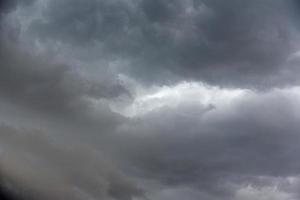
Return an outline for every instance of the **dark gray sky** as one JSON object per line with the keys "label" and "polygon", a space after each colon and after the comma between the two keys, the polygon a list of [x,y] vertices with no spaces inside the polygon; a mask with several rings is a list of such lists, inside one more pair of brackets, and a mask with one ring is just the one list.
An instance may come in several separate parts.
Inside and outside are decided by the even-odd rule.
{"label": "dark gray sky", "polygon": [[0,0],[0,189],[20,199],[37,200],[67,199],[82,200],[233,200],[298,200],[300,196],[300,162],[298,158],[300,151],[300,23],[300,4],[294,0],[89,0]]}

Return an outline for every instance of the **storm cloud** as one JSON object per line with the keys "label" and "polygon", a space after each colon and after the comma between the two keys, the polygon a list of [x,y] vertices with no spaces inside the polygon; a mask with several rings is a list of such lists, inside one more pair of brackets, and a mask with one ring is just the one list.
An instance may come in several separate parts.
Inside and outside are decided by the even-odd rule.
{"label": "storm cloud", "polygon": [[[129,73],[136,77],[140,77],[140,81],[155,83],[182,80],[199,80],[218,85],[240,87],[254,87],[266,88],[297,83],[298,69],[288,59],[297,51],[298,33],[297,17],[293,8],[296,2],[279,0],[251,1],[247,2],[234,0],[226,1],[170,1],[166,0],[144,1],[103,1],[95,0],[87,2],[79,0],[73,1],[63,0],[65,1],[43,1],[27,9],[30,20],[26,25],[23,35],[33,35],[32,40],[46,45],[50,48],[57,49],[57,42],[66,44],[59,53],[76,55],[74,59],[96,60],[110,63],[120,60],[121,64],[116,67],[120,70]],[[40,14],[31,11],[36,9],[41,9]],[[163,81],[165,76],[169,81]]]}
{"label": "storm cloud", "polygon": [[300,198],[300,164],[298,160],[300,139],[300,109],[299,63],[300,59],[299,26],[299,3],[294,0],[225,0],[137,0],[29,0],[0,1],[0,195],[7,199],[26,199],[31,200],[48,199],[163,200],[176,199],[199,200],[246,200],[253,199],[296,200]]}

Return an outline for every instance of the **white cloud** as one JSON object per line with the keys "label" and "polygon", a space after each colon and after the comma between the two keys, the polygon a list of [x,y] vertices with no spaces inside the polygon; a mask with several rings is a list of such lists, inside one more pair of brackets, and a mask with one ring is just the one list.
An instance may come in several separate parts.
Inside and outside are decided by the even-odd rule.
{"label": "white cloud", "polygon": [[245,95],[249,93],[249,91],[240,89],[229,89],[217,87],[210,86],[200,82],[182,82],[178,84],[173,86],[158,86],[150,88],[137,88],[135,100],[129,105],[122,107],[115,104],[111,104],[111,108],[115,111],[125,116],[132,117],[136,117],[144,115],[150,112],[158,110],[164,107],[175,108],[184,104],[189,105],[208,107],[211,106],[226,106],[239,99]]}

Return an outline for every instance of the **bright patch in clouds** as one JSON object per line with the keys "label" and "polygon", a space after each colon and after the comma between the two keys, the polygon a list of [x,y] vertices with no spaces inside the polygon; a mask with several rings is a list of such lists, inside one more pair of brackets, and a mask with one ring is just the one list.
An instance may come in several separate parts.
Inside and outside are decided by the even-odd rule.
{"label": "bright patch in clouds", "polygon": [[291,194],[278,190],[278,188],[276,187],[267,187],[257,188],[250,186],[248,186],[237,191],[235,199],[238,200],[297,200]]}
{"label": "bright patch in clouds", "polygon": [[119,113],[125,116],[132,117],[140,116],[159,109],[163,107],[175,108],[181,105],[187,104],[189,105],[191,104],[195,106],[225,106],[230,104],[234,101],[246,95],[250,91],[239,89],[229,89],[211,86],[200,82],[182,82],[174,86],[164,86],[160,87],[158,86],[150,88],[141,88],[137,89],[135,98],[131,104],[123,107],[112,104],[111,107],[114,111]]}

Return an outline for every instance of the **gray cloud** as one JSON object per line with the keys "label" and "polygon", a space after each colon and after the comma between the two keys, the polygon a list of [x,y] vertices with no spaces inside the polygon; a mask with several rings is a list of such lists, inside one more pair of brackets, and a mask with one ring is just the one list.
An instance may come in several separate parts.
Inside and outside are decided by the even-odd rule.
{"label": "gray cloud", "polygon": [[[39,59],[14,47],[8,47],[8,43],[3,41],[0,50],[1,65],[0,72],[0,108],[1,112],[0,123],[6,122],[11,126],[36,128],[45,130],[47,135],[40,131],[20,130],[5,126],[1,126],[0,131],[1,142],[0,147],[0,157],[1,187],[13,194],[23,199],[111,199],[130,200],[134,196],[142,196],[142,193],[119,169],[103,159],[98,151],[101,147],[101,143],[97,148],[88,143],[84,145],[84,141],[95,141],[104,140],[105,136],[119,125],[124,119],[119,115],[110,111],[107,104],[101,102],[94,106],[93,101],[108,101],[123,95],[127,98],[130,93],[116,80],[108,78],[102,80],[98,80],[82,75],[69,66],[53,64],[50,60]],[[76,148],[77,141],[81,141]],[[61,143],[54,144],[56,140]],[[66,144],[70,147],[65,148]]]}
{"label": "gray cloud", "polygon": [[[300,166],[297,157],[300,151],[299,118],[299,83],[298,14],[299,6],[296,1],[272,0],[254,1],[230,0],[226,1],[208,0],[136,0],[49,0],[15,1],[0,1],[1,26],[0,59],[0,124],[7,124],[0,126],[0,184],[4,189],[24,199],[93,199],[126,200],[149,199],[153,200],[170,199],[241,200],[258,199],[299,200]],[[241,91],[235,88],[249,88],[254,90]]]}
{"label": "gray cloud", "polygon": [[[123,96],[130,99],[130,95],[126,88],[114,77],[109,77],[105,79],[99,80],[82,75],[74,68],[64,65],[53,64],[45,59],[37,59],[27,53],[20,51],[15,48],[8,48],[4,41],[0,51],[1,64],[0,73],[0,93],[1,101],[8,102],[19,105],[34,112],[39,113],[45,118],[49,120],[49,116],[55,119],[59,119],[64,123],[75,123],[81,128],[95,129],[99,132],[105,132],[109,129],[113,128],[118,123],[125,119],[109,110],[107,103],[99,103],[95,106],[93,101],[108,101]],[[98,112],[102,112],[100,116],[94,117]]]}
{"label": "gray cloud", "polygon": [[32,20],[26,33],[34,36],[34,40],[51,46],[56,40],[65,44],[64,52],[71,46],[72,50],[81,48],[80,53],[86,60],[97,59],[101,61],[105,60],[109,62],[117,60],[125,61],[129,64],[120,64],[119,70],[147,82],[165,82],[186,79],[193,79],[205,81],[212,84],[243,87],[271,87],[289,84],[298,84],[295,74],[298,75],[298,70],[290,66],[287,62],[290,55],[297,50],[297,30],[292,13],[292,1],[271,0],[259,1],[248,1],[232,0],[224,2],[214,1],[196,1],[192,0],[180,1],[157,0],[153,1],[105,1],[95,0],[87,2],[79,0],[73,1],[66,0],[62,1],[45,1],[46,5],[42,8],[42,17]]}
{"label": "gray cloud", "polygon": [[3,65],[1,68],[1,91],[7,95],[5,96],[12,96],[12,98],[22,97],[21,101],[31,103],[35,106],[42,109],[51,110],[56,109],[61,110],[66,110],[71,109],[73,103],[75,106],[80,104],[79,102],[81,97],[100,99],[101,98],[114,98],[124,94],[128,95],[128,91],[116,80],[105,80],[106,82],[88,79],[83,77],[70,67],[63,65],[52,65],[42,60],[35,60],[31,58],[30,54],[23,53],[15,49],[11,49],[3,47],[1,50],[1,58]]}
{"label": "gray cloud", "polygon": [[[15,0],[1,0],[0,3],[0,14],[3,15],[3,13],[6,13],[10,11],[15,8],[18,4],[22,4],[21,5],[25,3],[26,5],[26,2]],[[26,1],[29,2],[33,2],[31,1]]]}

